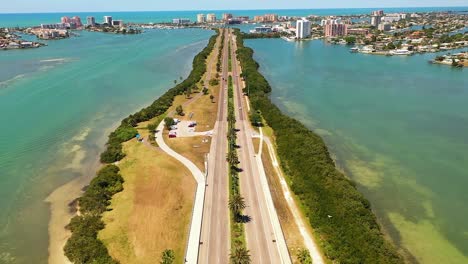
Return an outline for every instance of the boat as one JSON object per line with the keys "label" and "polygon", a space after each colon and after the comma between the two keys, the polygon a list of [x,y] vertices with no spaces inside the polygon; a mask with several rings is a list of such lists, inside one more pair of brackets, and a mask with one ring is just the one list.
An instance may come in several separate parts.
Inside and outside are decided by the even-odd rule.
{"label": "boat", "polygon": [[367,45],[369,46],[364,46],[363,48],[358,50],[360,53],[364,53],[367,54],[375,52],[375,50],[373,46],[371,45]]}
{"label": "boat", "polygon": [[288,37],[284,36],[280,37],[284,40],[289,41],[287,42],[291,42],[295,41],[295,38]]}
{"label": "boat", "polygon": [[359,48],[358,47],[354,47],[350,49],[351,54],[352,53],[356,53],[359,52]]}
{"label": "boat", "polygon": [[390,54],[395,55],[413,55],[414,53],[415,52],[403,49],[396,49],[398,50],[393,50],[389,52]]}

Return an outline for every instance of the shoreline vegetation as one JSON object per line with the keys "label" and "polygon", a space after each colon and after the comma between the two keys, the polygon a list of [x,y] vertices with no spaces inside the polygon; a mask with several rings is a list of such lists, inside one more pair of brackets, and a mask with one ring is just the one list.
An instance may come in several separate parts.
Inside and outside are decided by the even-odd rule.
{"label": "shoreline vegetation", "polygon": [[104,228],[104,223],[102,220],[102,214],[107,210],[113,195],[123,190],[123,179],[119,172],[121,170],[115,164],[126,156],[123,151],[122,144],[136,136],[138,132],[136,126],[141,122],[148,121],[158,116],[163,116],[172,105],[175,97],[182,94],[188,89],[198,83],[207,69],[206,59],[213,49],[220,31],[215,28],[216,34],[211,36],[206,47],[194,57],[192,70],[186,79],[166,92],[149,106],[133,114],[122,120],[121,124],[109,135],[109,139],[106,145],[106,150],[100,155],[101,163],[105,165],[97,172],[97,175],[85,189],[83,196],[78,199],[78,205],[79,209],[77,215],[71,219],[70,223],[67,227],[72,233],[71,237],[67,240],[64,250],[66,257],[74,263],[102,263],[111,264],[118,263],[109,254],[108,250],[103,243],[98,237],[98,232]]}
{"label": "shoreline vegetation", "polygon": [[237,35],[237,56],[243,69],[242,76],[246,82],[246,87],[244,91],[249,97],[253,111],[260,111],[268,124],[273,129],[277,144],[277,151],[280,158],[283,171],[289,176],[291,188],[302,204],[302,208],[317,236],[324,253],[330,261],[342,263],[404,263],[403,259],[392,244],[386,240],[372,211],[369,201],[357,190],[356,185],[337,169],[322,138],[306,127],[300,122],[284,114],[269,98],[271,87],[265,78],[258,71],[259,65],[253,58],[253,49],[244,46],[243,34],[236,28],[233,33]]}

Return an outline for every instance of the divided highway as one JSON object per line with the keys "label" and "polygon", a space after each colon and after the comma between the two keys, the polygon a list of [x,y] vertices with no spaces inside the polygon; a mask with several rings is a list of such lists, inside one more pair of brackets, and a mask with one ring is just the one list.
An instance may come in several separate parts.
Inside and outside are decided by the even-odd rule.
{"label": "divided highway", "polygon": [[234,35],[230,34],[230,38],[232,65],[232,72],[234,88],[236,113],[236,125],[239,130],[238,135],[240,167],[244,170],[240,173],[241,193],[245,199],[247,206],[244,213],[251,217],[251,221],[246,224],[246,229],[247,246],[250,251],[252,263],[291,263],[290,257],[271,195],[261,159],[257,159],[254,148],[252,138],[253,131],[246,110],[246,103],[243,99],[242,83],[239,76],[240,70],[236,57],[236,52],[237,48]]}
{"label": "divided highway", "polygon": [[229,186],[228,171],[228,165],[226,161],[227,145],[227,131],[228,127],[226,118],[227,116],[227,83],[223,81],[228,79],[228,37],[226,31],[224,39],[224,44],[222,58],[222,77],[219,94],[218,103],[218,113],[212,137],[210,152],[208,158],[208,172],[206,180],[207,186],[206,185],[205,201],[199,251],[199,256],[198,263],[203,264],[210,263],[229,263],[230,241],[230,224],[228,204],[228,191]]}

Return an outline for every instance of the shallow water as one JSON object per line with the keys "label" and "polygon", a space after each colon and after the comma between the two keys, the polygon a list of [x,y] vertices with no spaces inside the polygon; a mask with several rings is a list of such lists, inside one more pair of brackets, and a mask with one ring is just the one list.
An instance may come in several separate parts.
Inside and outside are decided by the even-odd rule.
{"label": "shallow water", "polygon": [[[121,35],[81,32],[80,37],[48,42],[49,46],[37,49],[0,52],[0,211],[0,263],[47,263],[49,209],[44,200],[55,188],[80,176],[93,176],[90,168],[95,162],[112,127],[116,126],[120,120],[150,103],[173,85],[173,80],[186,77],[190,70],[193,57],[205,46],[213,31],[194,29],[180,30],[152,30],[140,35]],[[70,200],[76,197],[65,197]]]}
{"label": "shallow water", "polygon": [[263,40],[247,40],[247,45],[255,50],[255,58],[261,66],[261,71],[273,87],[272,99],[287,113],[299,119],[323,136],[339,164],[353,180],[358,183],[359,188],[372,203],[373,207],[386,230],[400,247],[408,251],[419,263],[468,263],[468,194],[466,190],[468,183],[468,76],[467,68],[462,70],[427,63],[436,55],[430,54],[407,57],[387,57],[349,53],[346,46],[330,46],[320,41],[293,43],[280,40]]}

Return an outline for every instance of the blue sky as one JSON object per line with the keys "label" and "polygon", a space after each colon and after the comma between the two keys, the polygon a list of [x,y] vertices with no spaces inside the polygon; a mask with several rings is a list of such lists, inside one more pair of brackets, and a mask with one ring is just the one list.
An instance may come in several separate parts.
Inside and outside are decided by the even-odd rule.
{"label": "blue sky", "polygon": [[144,11],[187,10],[217,10],[232,9],[236,10],[243,9],[273,9],[326,8],[344,8],[377,7],[404,7],[439,6],[468,6],[468,0],[361,0],[324,0],[320,1],[308,0],[205,0],[104,0],[77,0],[73,1],[53,0],[1,0],[0,9],[0,13],[25,12],[53,12],[72,11],[76,12],[85,11]]}

